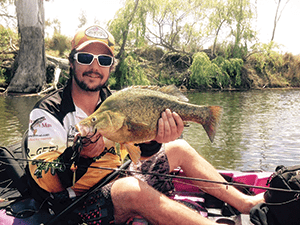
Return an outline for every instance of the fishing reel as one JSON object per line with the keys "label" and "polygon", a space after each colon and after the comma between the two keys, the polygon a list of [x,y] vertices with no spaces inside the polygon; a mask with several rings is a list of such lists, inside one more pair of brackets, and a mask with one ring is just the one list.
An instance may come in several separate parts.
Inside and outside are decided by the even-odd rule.
{"label": "fishing reel", "polygon": [[[89,146],[87,145],[93,144],[97,142],[101,136],[101,135],[96,136],[97,131],[97,128],[94,133],[90,135],[85,136],[81,136],[81,135],[78,131],[75,133],[75,137],[74,142],[72,147],[73,151],[72,158],[71,156],[71,161],[78,161],[80,154],[83,148],[84,147]],[[92,140],[95,135],[96,137],[95,140]]]}

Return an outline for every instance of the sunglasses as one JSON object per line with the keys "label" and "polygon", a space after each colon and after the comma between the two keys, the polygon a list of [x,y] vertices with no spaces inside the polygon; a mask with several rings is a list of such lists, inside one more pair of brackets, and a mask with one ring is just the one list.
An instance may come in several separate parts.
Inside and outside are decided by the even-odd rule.
{"label": "sunglasses", "polygon": [[109,67],[112,65],[113,61],[113,57],[108,55],[102,54],[96,55],[89,53],[81,52],[79,52],[74,55],[74,59],[80,64],[85,65],[91,65],[95,58],[97,59],[99,65],[103,67]]}

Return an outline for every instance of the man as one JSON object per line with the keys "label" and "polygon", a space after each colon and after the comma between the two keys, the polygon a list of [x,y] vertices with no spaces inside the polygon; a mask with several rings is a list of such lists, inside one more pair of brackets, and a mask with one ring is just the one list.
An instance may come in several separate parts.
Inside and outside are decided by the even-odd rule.
{"label": "man", "polygon": [[[101,136],[91,134],[89,139],[78,142],[81,137],[75,138],[75,143],[80,144],[80,153],[77,148],[72,148],[75,133],[74,126],[81,120],[92,114],[111,93],[105,85],[113,68],[114,52],[114,40],[110,33],[98,26],[92,26],[78,32],[72,42],[72,50],[69,57],[71,78],[66,87],[46,97],[37,103],[30,115],[28,146],[32,159],[44,160],[44,162],[34,163],[28,167],[35,183],[40,187],[65,202],[85,192],[110,172],[97,169],[98,166],[116,168],[121,164],[114,150],[114,145]],[[125,177],[117,179],[91,195],[75,211],[86,224],[124,223],[130,218],[138,215],[143,217],[152,224],[215,224],[189,208],[168,198],[165,194],[171,193],[174,189],[171,179],[163,182],[155,176],[129,174]],[[176,140],[181,134],[183,130],[183,123],[179,115],[166,109],[159,121],[158,133],[155,139],[149,143],[139,144],[142,154],[140,165],[130,165],[133,169],[161,173],[168,173],[180,166],[185,172],[187,176],[220,181],[225,181],[214,168],[206,161],[184,140]],[[205,191],[225,201],[243,213],[248,213],[253,206],[264,200],[261,196],[251,197],[243,194],[232,187],[226,187],[222,185],[199,182],[194,182]]]}

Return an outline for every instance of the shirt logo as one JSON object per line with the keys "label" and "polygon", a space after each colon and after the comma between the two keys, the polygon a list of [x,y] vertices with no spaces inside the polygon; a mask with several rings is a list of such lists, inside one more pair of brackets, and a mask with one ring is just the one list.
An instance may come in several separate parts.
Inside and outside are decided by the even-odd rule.
{"label": "shirt logo", "polygon": [[47,119],[43,116],[44,117],[41,117],[35,120],[30,126],[30,130],[32,130],[33,134],[34,135],[35,135],[37,131],[36,127],[40,126],[41,123],[45,120]]}

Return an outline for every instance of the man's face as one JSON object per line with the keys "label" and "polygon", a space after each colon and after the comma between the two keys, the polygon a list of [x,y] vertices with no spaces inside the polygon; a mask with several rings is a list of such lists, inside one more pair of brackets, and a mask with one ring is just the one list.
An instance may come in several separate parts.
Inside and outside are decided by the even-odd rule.
{"label": "man's face", "polygon": [[[74,63],[70,65],[74,72],[73,76],[76,83],[80,88],[86,91],[99,91],[103,85],[107,82],[110,73],[111,67],[104,67],[99,65],[98,61],[95,57],[93,61],[90,65],[84,65],[79,63],[75,60],[74,59]],[[94,43],[87,46],[83,49],[77,52],[81,52],[90,53],[96,55],[102,54],[111,55],[111,54],[107,48],[103,45],[98,43]]]}

